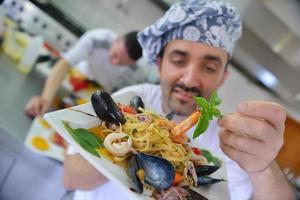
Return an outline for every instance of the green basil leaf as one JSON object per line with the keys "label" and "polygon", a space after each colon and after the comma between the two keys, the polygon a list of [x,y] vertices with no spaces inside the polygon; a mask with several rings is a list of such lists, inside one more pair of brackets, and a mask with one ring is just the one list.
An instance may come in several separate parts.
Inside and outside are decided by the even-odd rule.
{"label": "green basil leaf", "polygon": [[215,166],[217,166],[221,167],[222,161],[218,158],[213,156],[212,161],[213,162]]}
{"label": "green basil leaf", "polygon": [[213,118],[213,112],[211,106],[210,106],[207,112],[207,116],[206,114],[207,117],[206,117],[208,120],[212,120]]}
{"label": "green basil leaf", "polygon": [[209,151],[205,149],[200,149],[201,151],[201,155],[205,157],[206,158],[208,162],[212,162],[213,160],[213,156],[210,151]]}
{"label": "green basil leaf", "polygon": [[97,152],[95,148],[92,147],[88,144],[82,141],[79,142],[79,143],[81,147],[82,147],[87,151],[97,157],[100,157],[99,153]]}
{"label": "green basil leaf", "polygon": [[208,150],[204,149],[200,149],[201,153],[201,155],[205,157],[206,158],[208,162],[210,162],[214,163],[215,166],[219,166],[219,168],[222,164],[222,161],[218,158],[212,155],[212,153]]}
{"label": "green basil leaf", "polygon": [[201,117],[199,117],[197,125],[195,130],[193,134],[193,139],[197,138],[198,137],[204,132],[207,130],[209,123],[209,121],[206,116],[202,114]]}
{"label": "green basil leaf", "polygon": [[218,119],[221,115],[221,113],[219,109],[215,108],[213,108],[213,116],[217,117]]}
{"label": "green basil leaf", "polygon": [[78,144],[87,151],[92,154],[98,157],[100,157],[100,156],[96,150],[97,148],[101,148],[103,145],[103,141],[95,135],[89,131],[85,129],[80,128],[76,129],[71,128],[68,122],[64,121],[63,122],[64,126]]}
{"label": "green basil leaf", "polygon": [[213,106],[217,106],[221,104],[221,100],[218,96],[217,92],[214,91],[211,96],[210,99],[210,101],[209,101]]}
{"label": "green basil leaf", "polygon": [[89,144],[91,146],[95,148],[98,148],[102,146],[102,140],[98,137],[89,131],[85,129],[79,128],[77,129],[73,129],[73,133],[82,140]]}
{"label": "green basil leaf", "polygon": [[197,97],[195,96],[193,97],[197,103],[201,108],[205,110],[208,109],[209,105],[206,99],[202,97]]}
{"label": "green basil leaf", "polygon": [[202,97],[197,97],[195,96],[193,97],[194,99],[201,108],[200,110],[202,114],[201,113],[201,117],[198,120],[195,131],[194,130],[193,139],[195,139],[196,138],[204,132],[206,131],[209,125],[209,120],[212,120],[215,115],[215,117],[219,117],[222,115],[221,114],[217,107],[215,107],[221,104],[221,100],[218,96],[216,92],[214,92],[216,91],[212,92],[209,102],[204,98]]}
{"label": "green basil leaf", "polygon": [[70,134],[73,134],[73,129],[70,127],[68,122],[66,121],[61,122],[63,123],[65,128],[67,129]]}

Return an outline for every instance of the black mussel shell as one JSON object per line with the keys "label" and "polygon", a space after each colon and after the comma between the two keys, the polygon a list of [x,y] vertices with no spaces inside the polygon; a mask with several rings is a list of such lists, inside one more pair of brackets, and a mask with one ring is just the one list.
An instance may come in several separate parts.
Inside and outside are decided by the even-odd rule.
{"label": "black mussel shell", "polygon": [[138,177],[136,173],[140,168],[136,160],[136,155],[132,155],[132,156],[129,160],[128,165],[128,169],[127,171],[130,178],[131,176],[131,178],[133,182],[133,188],[130,188],[134,191],[138,193],[142,193],[143,191],[143,185]]}
{"label": "black mussel shell", "polygon": [[175,170],[172,164],[167,160],[161,157],[149,155],[142,153],[138,153],[136,156],[138,164],[144,171],[145,173],[145,182],[150,185],[156,189],[160,190],[164,190],[170,188],[174,179],[175,175]]}
{"label": "black mussel shell", "polygon": [[209,186],[213,184],[218,183],[222,181],[224,181],[224,179],[218,179],[206,176],[198,176],[198,179],[197,180],[198,186]]}
{"label": "black mussel shell", "polygon": [[136,96],[133,97],[130,101],[130,106],[134,108],[135,109],[137,113],[141,113],[141,111],[137,109],[140,108],[138,107],[144,108],[144,102],[143,102],[141,97],[136,95]]}
{"label": "black mussel shell", "polygon": [[94,110],[97,116],[102,120],[110,123],[119,124],[119,123],[124,124],[126,120],[125,119],[123,114],[117,105],[108,93],[102,90],[97,90],[96,92],[92,94],[91,98],[91,102]]}
{"label": "black mussel shell", "polygon": [[200,166],[195,166],[195,169],[197,176],[206,176],[211,174],[218,170],[220,168],[219,166],[209,165],[198,165]]}

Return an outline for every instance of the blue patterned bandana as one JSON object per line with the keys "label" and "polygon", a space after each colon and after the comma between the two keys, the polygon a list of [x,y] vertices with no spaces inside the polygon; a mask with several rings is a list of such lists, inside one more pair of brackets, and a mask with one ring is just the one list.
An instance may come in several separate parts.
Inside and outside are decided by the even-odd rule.
{"label": "blue patterned bandana", "polygon": [[163,47],[172,40],[178,40],[178,39],[194,41],[210,45],[224,50],[231,56],[234,48],[242,34],[242,23],[240,17],[236,12],[233,6],[227,3],[224,3],[213,0],[183,0],[171,6],[164,16],[138,34],[138,40],[142,47],[144,57],[150,62],[155,63],[158,55]]}

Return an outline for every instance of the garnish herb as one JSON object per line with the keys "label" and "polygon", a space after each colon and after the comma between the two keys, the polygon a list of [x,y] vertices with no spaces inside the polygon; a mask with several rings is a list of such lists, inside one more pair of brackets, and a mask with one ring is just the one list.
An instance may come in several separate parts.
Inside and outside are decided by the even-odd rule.
{"label": "garnish herb", "polygon": [[65,121],[63,121],[63,123],[65,127],[77,143],[79,143],[82,148],[83,148],[92,154],[98,157],[100,157],[101,156],[97,153],[96,149],[104,147],[103,146],[103,141],[98,137],[89,131],[85,129],[81,128],[74,129],[70,127],[69,123]]}
{"label": "garnish herb", "polygon": [[201,112],[201,116],[199,118],[197,123],[196,128],[193,134],[193,139],[197,138],[199,136],[208,129],[209,121],[213,119],[213,117],[217,117],[217,118],[221,117],[221,113],[217,106],[221,104],[221,100],[218,96],[216,92],[213,92],[209,100],[209,102],[204,98],[195,96],[193,97],[194,99],[197,103],[199,107]]}
{"label": "garnish herb", "polygon": [[201,155],[205,157],[209,163],[211,162],[216,166],[221,166],[222,161],[216,157],[211,154],[211,152],[205,149],[201,149],[201,153],[202,153]]}

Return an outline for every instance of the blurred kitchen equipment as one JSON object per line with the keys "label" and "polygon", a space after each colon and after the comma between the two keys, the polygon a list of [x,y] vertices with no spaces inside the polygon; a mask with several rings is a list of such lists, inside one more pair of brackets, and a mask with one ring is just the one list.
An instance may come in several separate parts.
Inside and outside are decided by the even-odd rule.
{"label": "blurred kitchen equipment", "polygon": [[[68,29],[72,23],[66,23],[62,24],[63,21],[66,21],[64,15],[58,11],[53,7],[49,8],[50,4],[42,4],[38,2],[34,1],[18,0],[5,0],[2,5],[5,11],[7,16],[16,21],[19,27],[30,34],[34,35],[38,35],[42,36],[47,43],[55,50],[60,52],[65,51],[77,41],[79,35],[85,31],[79,31],[73,27],[72,32]],[[53,15],[51,18],[45,11],[53,12]],[[44,8],[45,10],[40,9],[37,5]],[[56,16],[56,21],[53,17]]]}
{"label": "blurred kitchen equipment", "polygon": [[26,33],[23,33],[17,30],[13,27],[9,27],[11,26],[7,27],[4,36],[4,38],[2,46],[4,53],[5,53],[12,59],[16,61],[19,61],[22,57],[24,50],[26,47],[30,38]]}
{"label": "blurred kitchen equipment", "polygon": [[53,67],[53,66],[59,59],[58,57],[54,56],[47,54],[49,55],[39,55],[36,61],[36,64],[45,62],[49,63],[48,65],[49,67]]}
{"label": "blurred kitchen equipment", "polygon": [[41,36],[37,36],[32,38],[25,50],[21,60],[20,61],[17,67],[22,73],[27,74],[31,71],[36,61],[43,46],[44,41],[42,37]]}

